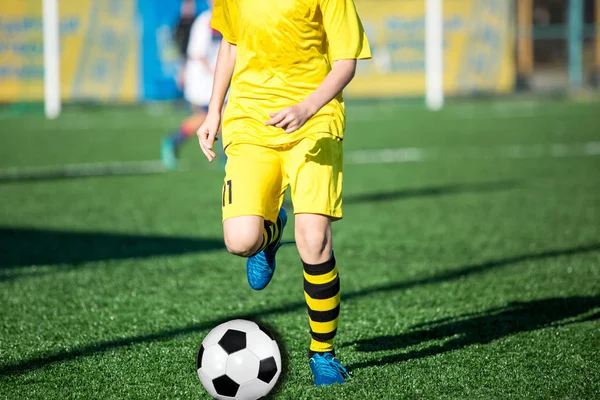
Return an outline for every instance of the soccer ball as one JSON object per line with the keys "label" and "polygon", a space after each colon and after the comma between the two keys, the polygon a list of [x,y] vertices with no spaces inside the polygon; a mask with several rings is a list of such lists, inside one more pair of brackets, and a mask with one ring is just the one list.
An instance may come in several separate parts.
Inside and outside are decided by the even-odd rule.
{"label": "soccer ball", "polygon": [[209,394],[217,399],[254,400],[258,399],[268,394],[276,384],[281,372],[281,358],[279,348],[276,342],[267,330],[252,321],[237,319],[218,325],[206,336],[201,345],[197,357],[197,373],[202,384]]}

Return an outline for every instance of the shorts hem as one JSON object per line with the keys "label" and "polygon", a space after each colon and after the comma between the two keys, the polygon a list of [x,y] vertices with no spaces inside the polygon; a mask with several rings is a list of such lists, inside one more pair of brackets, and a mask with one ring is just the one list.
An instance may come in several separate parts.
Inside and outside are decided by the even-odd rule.
{"label": "shorts hem", "polygon": [[276,222],[277,214],[275,214],[275,219],[273,220],[269,219],[263,212],[255,212],[251,211],[249,212],[245,212],[233,213],[230,215],[228,214],[227,216],[223,215],[222,218],[222,223],[229,219],[246,216],[257,216],[261,217],[265,220],[274,223]]}
{"label": "shorts hem", "polygon": [[294,209],[294,213],[295,215],[300,214],[308,214],[323,215],[332,218],[333,222],[343,219],[343,214],[341,210],[317,210],[313,209],[309,210],[299,208],[301,209]]}

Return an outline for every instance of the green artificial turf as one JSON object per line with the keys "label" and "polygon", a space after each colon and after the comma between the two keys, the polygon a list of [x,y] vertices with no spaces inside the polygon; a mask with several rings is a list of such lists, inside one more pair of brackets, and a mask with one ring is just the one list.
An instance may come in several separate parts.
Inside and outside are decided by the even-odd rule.
{"label": "green artificial turf", "polygon": [[[33,167],[50,170],[72,164],[156,160],[161,136],[175,129],[185,112],[169,105],[128,108],[67,108],[59,120],[47,121],[37,113],[0,113],[0,340],[0,397],[8,399],[193,399],[208,398],[195,373],[195,356],[199,344],[212,327],[225,320],[241,317],[265,323],[276,332],[286,364],[275,399],[496,399],[520,398],[600,399],[600,103],[550,100],[505,99],[480,101],[453,101],[440,113],[431,113],[415,102],[349,103],[347,113],[344,219],[334,225],[335,249],[342,281],[342,306],[336,353],[353,375],[348,384],[327,388],[313,388],[307,361],[308,325],[302,290],[302,267],[294,246],[283,247],[278,256],[278,270],[270,286],[264,292],[253,292],[246,283],[244,260],[229,255],[223,248],[220,215],[222,172],[219,164],[205,164],[194,140],[181,152],[186,169],[180,172],[68,178],[57,174],[24,174]],[[392,159],[379,152],[357,154],[357,150],[391,149]],[[401,163],[397,151],[419,156]],[[284,235],[292,241],[293,220]]]}

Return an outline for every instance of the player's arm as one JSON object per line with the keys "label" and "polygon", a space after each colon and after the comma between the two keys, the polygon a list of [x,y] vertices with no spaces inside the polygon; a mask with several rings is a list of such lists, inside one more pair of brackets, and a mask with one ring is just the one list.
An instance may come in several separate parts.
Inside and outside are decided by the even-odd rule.
{"label": "player's arm", "polygon": [[322,15],[323,25],[327,39],[330,57],[333,61],[332,69],[318,88],[305,99],[298,104],[271,115],[271,119],[266,124],[282,128],[289,133],[298,129],[325,105],[338,95],[352,79],[355,73],[357,60],[371,57],[369,46],[362,24],[358,16],[353,0],[317,0]]}
{"label": "player's arm", "polygon": [[231,81],[236,62],[237,52],[237,47],[223,38],[219,49],[211,98],[209,105],[209,112],[220,116],[221,112]]}
{"label": "player's arm", "polygon": [[221,119],[221,113],[234,70],[237,54],[237,50],[236,46],[223,39],[220,46],[215,71],[213,87],[208,113],[205,121],[197,132],[200,146],[207,159],[211,162],[215,159],[216,155],[212,149]]}
{"label": "player's arm", "polygon": [[313,115],[319,111],[322,107],[331,101],[340,94],[343,90],[351,81],[355,75],[357,63],[357,59],[343,59],[332,62],[332,70],[326,77],[320,86],[310,95],[303,101],[308,109],[312,112]]}
{"label": "player's arm", "polygon": [[270,114],[271,118],[264,125],[273,126],[285,129],[285,133],[292,133],[301,127],[324,106],[338,96],[351,81],[355,75],[357,59],[342,59],[333,62],[332,69],[318,88],[298,104],[283,109],[276,113]]}

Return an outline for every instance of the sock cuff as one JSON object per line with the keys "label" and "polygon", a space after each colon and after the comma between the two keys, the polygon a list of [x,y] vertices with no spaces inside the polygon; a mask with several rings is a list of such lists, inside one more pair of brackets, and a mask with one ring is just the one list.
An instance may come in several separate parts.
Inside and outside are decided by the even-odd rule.
{"label": "sock cuff", "polygon": [[336,266],[336,260],[333,252],[330,260],[319,264],[309,264],[302,261],[304,270],[308,275],[321,275],[326,274],[332,271]]}
{"label": "sock cuff", "polygon": [[314,351],[309,349],[308,353],[308,357],[309,359],[313,357],[316,353],[317,354],[323,355],[327,353],[331,353],[334,357],[336,357],[335,350],[333,349],[330,351]]}

